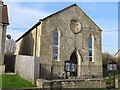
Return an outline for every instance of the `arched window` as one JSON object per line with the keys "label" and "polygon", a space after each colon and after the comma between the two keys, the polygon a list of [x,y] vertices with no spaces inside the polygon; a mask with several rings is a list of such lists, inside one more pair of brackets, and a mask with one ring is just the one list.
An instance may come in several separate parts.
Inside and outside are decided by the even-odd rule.
{"label": "arched window", "polygon": [[58,42],[59,36],[58,31],[54,31],[53,34],[53,60],[56,61],[58,60]]}
{"label": "arched window", "polygon": [[88,45],[89,57],[89,61],[93,61],[93,36],[91,34],[88,38]]}

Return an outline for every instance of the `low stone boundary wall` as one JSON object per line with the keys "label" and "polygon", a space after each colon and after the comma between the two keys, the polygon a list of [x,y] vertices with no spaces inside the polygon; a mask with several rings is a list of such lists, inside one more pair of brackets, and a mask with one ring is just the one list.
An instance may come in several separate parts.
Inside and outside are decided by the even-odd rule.
{"label": "low stone boundary wall", "polygon": [[51,80],[47,81],[49,80],[37,79],[37,86],[41,88],[106,88],[106,86],[103,79],[99,78],[95,78],[97,79],[70,79],[56,80]]}
{"label": "low stone boundary wall", "polygon": [[11,71],[17,74],[23,78],[29,81],[34,84],[35,84],[37,78],[39,78],[39,69],[40,65],[39,67],[40,63],[40,58],[38,57],[29,56],[21,55],[12,55],[8,56],[5,56],[5,65],[6,71],[10,71],[9,72]]}

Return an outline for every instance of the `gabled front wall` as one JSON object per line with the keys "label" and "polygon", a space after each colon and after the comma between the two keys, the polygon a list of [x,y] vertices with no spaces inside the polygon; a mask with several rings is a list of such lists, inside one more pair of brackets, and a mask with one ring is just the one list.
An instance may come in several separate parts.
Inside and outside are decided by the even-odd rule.
{"label": "gabled front wall", "polygon": [[[69,60],[71,55],[75,49],[76,46],[78,50],[82,57],[82,62],[80,61],[78,61],[82,67],[78,72],[78,76],[82,76],[83,73],[83,76],[88,75],[91,71],[91,74],[94,74],[99,77],[102,76],[102,59],[101,42],[101,31],[86,15],[76,6],[74,6],[60,12],[42,21],[41,44],[41,50],[40,54],[41,58],[41,63],[44,64],[49,67],[45,68],[48,72],[49,71],[46,75],[47,77],[51,72],[51,65],[53,65],[53,74],[59,76],[64,70],[64,61],[65,61]],[[53,61],[53,31],[57,29],[60,33],[60,46],[59,61]],[[94,58],[94,62],[89,62],[88,48],[88,37],[91,33],[93,35],[95,39],[94,44],[94,51],[95,53]],[[70,27],[70,22],[72,19],[76,19],[80,21],[81,22],[83,26],[83,30],[79,33],[75,35],[71,30]],[[89,68],[91,65],[91,69]],[[44,73],[43,75],[46,73],[42,72]]]}

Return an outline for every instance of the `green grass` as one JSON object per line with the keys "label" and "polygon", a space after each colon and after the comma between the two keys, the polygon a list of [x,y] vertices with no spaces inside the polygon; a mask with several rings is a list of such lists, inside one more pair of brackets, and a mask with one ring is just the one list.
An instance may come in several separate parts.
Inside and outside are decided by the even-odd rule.
{"label": "green grass", "polygon": [[[36,87],[36,86],[32,84],[28,81],[23,79],[17,75],[0,75],[0,85],[3,85],[1,86],[0,87],[1,88],[25,88]],[[2,77],[2,82],[1,80]]]}
{"label": "green grass", "polygon": [[[111,88],[109,87],[114,87],[114,75],[110,75],[112,76],[104,77],[104,80],[107,86],[107,87]],[[115,78],[120,78],[120,75],[115,75]],[[120,90],[120,88],[113,88],[115,89],[111,89],[114,90]]]}
{"label": "green grass", "polygon": [[[111,84],[113,82],[114,76],[112,75],[110,76],[104,77],[104,79],[106,83],[107,84]],[[115,78],[120,78],[120,75],[115,75]]]}
{"label": "green grass", "polygon": [[115,75],[116,78],[120,78],[120,75]]}

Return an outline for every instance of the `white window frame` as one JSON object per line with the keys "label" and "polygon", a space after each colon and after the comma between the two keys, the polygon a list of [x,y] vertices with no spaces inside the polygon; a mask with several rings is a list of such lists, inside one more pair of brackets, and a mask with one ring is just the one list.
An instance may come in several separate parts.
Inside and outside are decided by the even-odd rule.
{"label": "white window frame", "polygon": [[[53,53],[53,61],[59,61],[60,49],[59,51],[60,45],[60,31],[59,30],[55,30],[53,33],[53,51],[54,51],[54,47],[57,47],[58,49],[58,54],[54,54],[54,52]],[[54,32],[58,32],[58,45],[54,45]],[[54,56],[57,55],[57,59],[54,59]]]}
{"label": "white window frame", "polygon": [[[90,34],[88,37],[88,56],[89,54],[89,50],[92,50],[92,56],[89,56],[89,60],[90,62],[94,62],[94,36]],[[92,39],[92,48],[89,48],[89,39],[90,35]],[[90,61],[90,57],[92,57],[92,61]]]}

